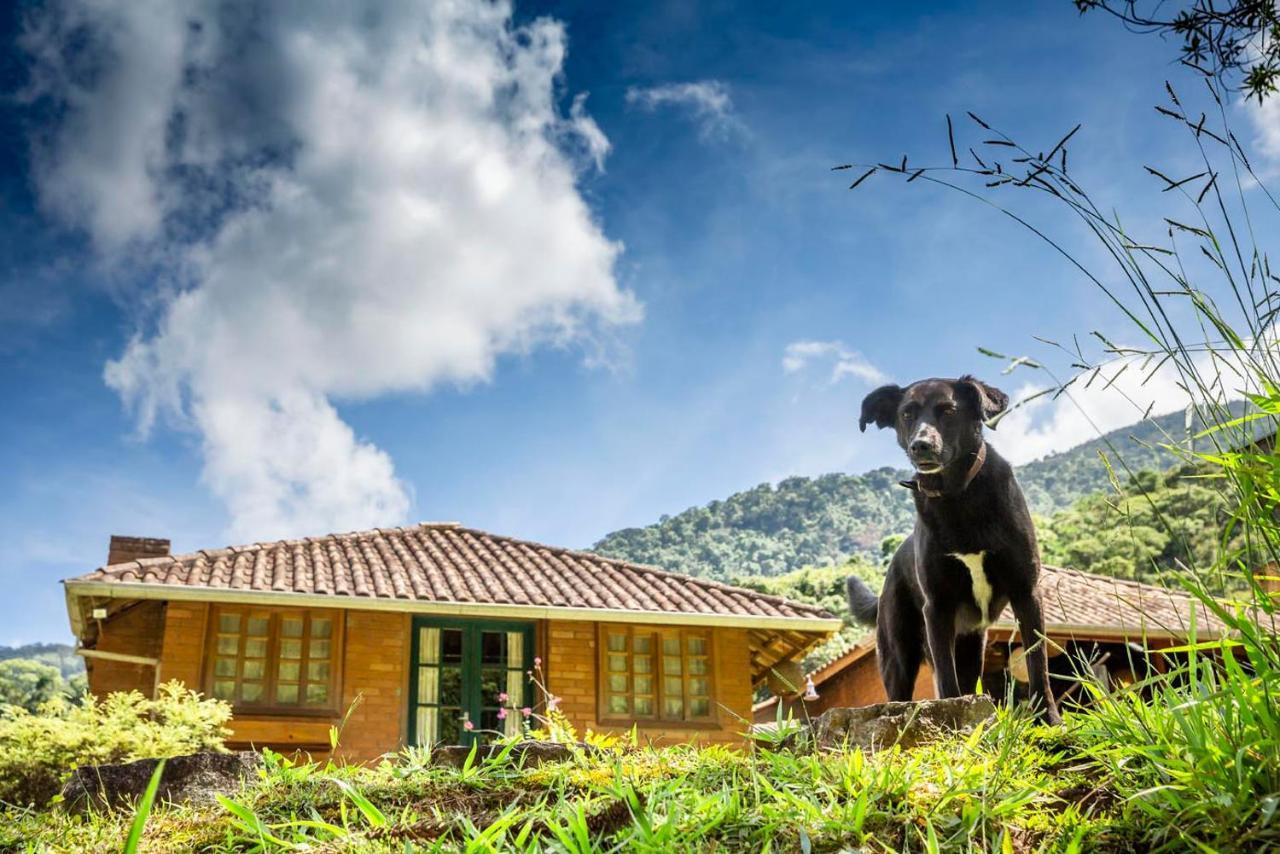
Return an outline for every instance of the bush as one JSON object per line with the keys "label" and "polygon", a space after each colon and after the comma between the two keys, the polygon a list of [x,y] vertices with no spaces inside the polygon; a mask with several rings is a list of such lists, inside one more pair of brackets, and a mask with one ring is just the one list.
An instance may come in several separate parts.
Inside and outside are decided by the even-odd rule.
{"label": "bush", "polygon": [[224,727],[232,715],[228,703],[204,698],[175,681],[162,685],[154,701],[137,692],[115,693],[102,700],[87,695],[78,704],[58,697],[43,705],[36,714],[12,705],[0,713],[0,802],[44,805],[58,793],[66,776],[77,766],[179,755],[204,750],[223,750],[223,740],[229,732]]}

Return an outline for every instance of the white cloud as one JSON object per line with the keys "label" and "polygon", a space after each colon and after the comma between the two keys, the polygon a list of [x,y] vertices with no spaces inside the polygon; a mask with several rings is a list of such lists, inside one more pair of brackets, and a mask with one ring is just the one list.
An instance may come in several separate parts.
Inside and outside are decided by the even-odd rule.
{"label": "white cloud", "polygon": [[849,349],[840,341],[801,340],[786,345],[782,362],[783,371],[790,374],[805,370],[811,364],[830,365],[829,383],[835,384],[846,377],[853,377],[869,384],[884,383],[887,376],[860,354]]}
{"label": "white cloud", "polygon": [[698,124],[700,136],[705,140],[726,139],[736,134],[744,134],[746,129],[736,115],[727,85],[717,79],[691,82],[674,83],[651,87],[630,87],[625,95],[627,103],[651,113],[662,107],[674,107],[687,110]]}
{"label": "white cloud", "polygon": [[[67,0],[54,6],[27,35],[26,46],[37,60],[36,93],[56,101],[63,117],[54,132],[37,140],[39,193],[47,211],[86,231],[115,263],[160,262],[159,319],[106,368],[106,380],[136,411],[144,430],[163,414],[195,427],[203,437],[205,482],[230,507],[234,536],[253,539],[402,522],[412,502],[389,457],[343,422],[333,402],[488,380],[500,356],[597,340],[610,326],[637,321],[641,308],[613,276],[621,246],[607,238],[576,187],[583,159],[601,165],[609,144],[577,98],[566,118],[555,106],[567,38],[561,25],[543,18],[515,28],[506,2],[275,3],[238,18],[215,0],[143,4],[128,0]],[[71,31],[78,32],[86,56],[66,55]]]}
{"label": "white cloud", "polygon": [[1255,102],[1246,102],[1243,106],[1254,129],[1254,144],[1271,168],[1264,171],[1269,175],[1280,169],[1280,98],[1274,96],[1266,99],[1260,106]]}

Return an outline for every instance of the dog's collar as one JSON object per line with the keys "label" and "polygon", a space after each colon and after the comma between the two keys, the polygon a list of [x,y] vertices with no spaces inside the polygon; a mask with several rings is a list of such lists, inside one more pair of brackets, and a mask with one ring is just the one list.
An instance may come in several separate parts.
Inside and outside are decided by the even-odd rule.
{"label": "dog's collar", "polygon": [[[961,493],[965,491],[976,477],[984,465],[986,458],[986,445],[983,441],[957,493]],[[930,489],[921,484],[917,478],[900,481],[900,485],[910,490],[918,492],[926,497],[935,499],[942,497],[947,493],[942,489]]]}

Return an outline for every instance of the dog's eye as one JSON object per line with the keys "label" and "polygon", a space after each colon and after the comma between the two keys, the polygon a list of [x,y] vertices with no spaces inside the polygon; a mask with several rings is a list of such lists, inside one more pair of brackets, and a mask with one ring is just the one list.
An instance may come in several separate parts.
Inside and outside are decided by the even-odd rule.
{"label": "dog's eye", "polygon": [[956,408],[953,406],[944,406],[939,408],[939,412],[940,416],[945,417],[950,417],[956,413]]}

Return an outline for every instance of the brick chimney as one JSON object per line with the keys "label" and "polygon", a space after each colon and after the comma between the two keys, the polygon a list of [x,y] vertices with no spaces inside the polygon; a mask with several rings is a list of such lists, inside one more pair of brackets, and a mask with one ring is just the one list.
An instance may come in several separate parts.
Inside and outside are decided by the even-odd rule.
{"label": "brick chimney", "polygon": [[166,539],[136,537],[111,535],[107,565],[113,565],[145,558],[160,557],[170,555],[170,541]]}

